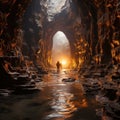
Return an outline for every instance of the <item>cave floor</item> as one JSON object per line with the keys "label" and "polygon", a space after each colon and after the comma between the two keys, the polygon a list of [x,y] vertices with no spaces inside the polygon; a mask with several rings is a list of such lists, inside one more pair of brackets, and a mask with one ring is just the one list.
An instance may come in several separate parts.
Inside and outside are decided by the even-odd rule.
{"label": "cave floor", "polygon": [[42,75],[42,80],[44,81],[38,82],[36,83],[36,87],[41,91],[33,94],[29,94],[15,95],[15,94],[8,96],[0,96],[0,120],[98,120],[100,117],[97,116],[96,113],[99,109],[102,109],[100,105],[96,100],[94,95],[86,95],[82,85],[81,80],[78,76],[78,75],[77,71],[66,69],[61,70],[58,74],[55,69],[51,69],[48,74]]}

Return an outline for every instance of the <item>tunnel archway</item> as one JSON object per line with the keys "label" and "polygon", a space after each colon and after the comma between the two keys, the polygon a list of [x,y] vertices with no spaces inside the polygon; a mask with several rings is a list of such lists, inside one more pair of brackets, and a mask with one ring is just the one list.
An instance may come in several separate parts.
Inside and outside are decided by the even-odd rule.
{"label": "tunnel archway", "polygon": [[52,56],[51,54],[52,58],[52,65],[55,67],[57,61],[59,61],[62,65],[63,68],[65,68],[69,67],[71,60],[71,50],[69,41],[65,34],[61,31],[57,31],[54,35],[52,41],[53,39],[52,52]]}
{"label": "tunnel archway", "polygon": [[[53,18],[53,15],[51,20],[48,19],[48,12],[52,12],[52,11],[49,7],[48,8],[49,4],[54,8],[55,6],[47,2],[48,6],[46,7],[45,5],[46,1],[41,0],[40,4],[36,4],[32,6],[32,3],[30,10],[34,7],[39,8],[39,12],[38,10],[28,11],[29,12],[26,16],[26,17],[31,14],[33,14],[33,17],[30,16],[28,20],[25,25],[29,23],[27,30],[25,29],[26,34],[24,35],[26,36],[25,39],[29,45],[32,52],[33,48],[36,50],[36,48],[39,48],[38,43],[39,37],[43,39],[44,45],[45,50],[43,50],[45,55],[44,61],[48,61],[45,63],[47,66],[47,62],[49,65],[50,57],[47,55],[50,55],[52,46],[52,38],[54,33],[59,30],[64,32],[69,40],[71,49],[71,52],[73,59],[78,59],[78,53],[75,53],[76,51],[79,52],[74,45],[75,43],[81,39],[82,39],[86,42],[88,40],[90,45],[93,42],[91,33],[89,33],[90,28],[91,26],[91,29],[94,29],[92,25],[90,26],[91,22],[88,22],[87,20],[90,20],[90,16],[88,13],[88,9],[87,12],[82,13],[82,10],[80,10],[84,8],[79,9],[76,2],[68,0],[68,2],[64,2],[64,6],[65,8],[63,11],[61,6],[60,10],[56,15],[56,12]],[[31,32],[31,28],[34,32],[32,34]],[[31,39],[33,38],[29,36],[32,35],[34,39]],[[92,51],[92,44],[91,47],[91,53]],[[32,27],[31,24],[34,24]],[[36,0],[37,2],[40,0]],[[81,16],[83,17],[81,20]],[[87,24],[86,25],[86,20],[87,22]],[[56,4],[56,3],[57,2],[53,3]],[[29,42],[30,40],[31,42],[31,43]],[[49,1],[50,2],[53,0]],[[30,53],[31,56],[31,51]],[[33,3],[35,3],[34,1]],[[62,13],[61,11],[62,10]],[[85,17],[86,16],[88,17]],[[76,60],[75,61],[76,63]]]}
{"label": "tunnel archway", "polygon": [[[104,1],[99,2],[99,0],[98,1],[86,0],[66,0],[71,2],[64,2],[60,9],[62,8],[62,12],[57,12],[60,14],[55,14],[53,21],[50,22],[54,24],[56,21],[60,21],[57,19],[60,17],[62,18],[60,20],[65,22],[65,24],[61,23],[64,27],[65,25],[69,26],[68,29],[72,29],[75,37],[75,39],[80,39],[80,36],[81,37],[88,41],[89,46],[90,50],[89,52],[91,57],[91,59],[98,55],[102,56],[103,60],[101,61],[106,62],[111,61],[112,56],[111,53],[111,49],[114,51],[115,44],[112,48],[111,45],[114,40],[119,38],[119,25],[116,23],[119,23],[119,2],[115,1],[109,2],[110,1],[102,2]],[[16,43],[20,41],[20,40],[23,41],[22,45],[24,46],[22,49],[23,54],[26,55],[31,56],[31,60],[32,59],[34,55],[32,57],[31,54],[32,52],[33,54],[39,49],[38,42],[40,39],[44,39],[45,42],[47,38],[46,39],[45,33],[48,28],[49,24],[47,19],[46,16],[47,11],[46,7],[48,7],[49,5],[44,4],[49,0],[32,0],[31,3],[30,2],[30,0],[22,1],[24,0],[18,1],[14,0],[14,2],[10,2],[6,1],[7,2],[1,1],[1,10],[2,26],[0,32],[1,37],[1,41],[3,41],[4,40],[8,47],[9,48],[10,43],[15,41]],[[110,8],[113,4],[110,3],[115,3],[115,9]],[[22,18],[25,25],[24,28],[21,27],[22,23]],[[23,34],[24,33],[24,38],[20,37],[19,33]],[[7,53],[5,48],[5,51],[3,46],[2,50],[6,53]],[[76,23],[76,18],[77,20],[78,18],[79,23]],[[26,49],[28,48],[28,53],[24,53],[27,51]],[[30,4],[27,9],[28,4],[29,2]],[[55,5],[50,4],[50,6],[52,5],[54,8],[54,6]],[[66,23],[65,20],[69,20]],[[11,20],[14,24],[11,24]],[[53,25],[57,27],[57,24]],[[4,10],[5,6],[7,6],[6,9],[5,8]],[[108,56],[106,60],[106,55]],[[66,9],[68,10],[64,9],[63,8],[68,8]],[[66,7],[64,3],[66,3]],[[116,50],[116,54],[117,56],[117,52]],[[20,45],[17,46],[21,47]],[[23,30],[24,32],[21,32]],[[51,44],[50,41],[49,44]],[[23,16],[24,13],[24,18]],[[6,34],[7,31],[7,36]],[[50,34],[53,32],[49,33]],[[108,48],[110,49],[105,49]],[[45,57],[47,56],[46,54]]]}

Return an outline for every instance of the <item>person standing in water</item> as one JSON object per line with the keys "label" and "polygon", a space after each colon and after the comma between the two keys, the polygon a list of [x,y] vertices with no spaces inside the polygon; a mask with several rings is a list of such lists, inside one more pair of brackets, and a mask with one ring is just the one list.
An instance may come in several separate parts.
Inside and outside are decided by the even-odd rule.
{"label": "person standing in water", "polygon": [[61,64],[58,60],[56,64],[57,70],[57,72],[59,72],[61,68]]}

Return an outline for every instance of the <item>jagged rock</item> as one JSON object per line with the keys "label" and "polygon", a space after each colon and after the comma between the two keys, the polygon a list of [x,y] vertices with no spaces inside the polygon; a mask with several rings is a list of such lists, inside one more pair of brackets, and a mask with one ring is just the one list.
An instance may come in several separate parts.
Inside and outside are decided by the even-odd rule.
{"label": "jagged rock", "polygon": [[11,95],[12,91],[11,91],[7,89],[0,89],[0,96],[7,96]]}
{"label": "jagged rock", "polygon": [[73,78],[63,78],[62,81],[65,82],[73,82],[77,79]]}
{"label": "jagged rock", "polygon": [[109,100],[106,96],[100,95],[96,95],[96,101],[97,101],[102,105],[106,105],[109,101]]}
{"label": "jagged rock", "polygon": [[17,84],[24,84],[30,82],[30,80],[28,76],[29,75],[22,75],[18,76],[17,80],[14,82]]}
{"label": "jagged rock", "polygon": [[111,87],[109,88],[110,87],[105,87],[104,90],[104,96],[108,98],[110,100],[115,100],[116,99],[116,95],[117,89]]}
{"label": "jagged rock", "polygon": [[120,83],[120,74],[118,72],[116,73],[113,75],[112,74],[112,79],[115,80],[119,80]]}
{"label": "jagged rock", "polygon": [[38,77],[38,78],[35,79],[35,82],[39,82],[43,81],[43,79]]}
{"label": "jagged rock", "polygon": [[91,79],[89,79],[85,81],[84,80],[82,84],[85,92],[88,94],[94,94],[98,93],[99,90],[101,90],[101,86],[98,81],[97,81],[93,79],[89,80]]}
{"label": "jagged rock", "polygon": [[120,104],[116,103],[117,102],[113,102],[111,103],[110,103],[105,106],[105,110],[106,114],[117,120],[120,119],[120,113],[119,115],[120,111]]}

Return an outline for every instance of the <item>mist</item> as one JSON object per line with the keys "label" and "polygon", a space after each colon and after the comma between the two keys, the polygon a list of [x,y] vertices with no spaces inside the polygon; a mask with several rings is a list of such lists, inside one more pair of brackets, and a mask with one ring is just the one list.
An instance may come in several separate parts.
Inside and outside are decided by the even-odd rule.
{"label": "mist", "polygon": [[56,62],[59,61],[64,64],[65,64],[64,67],[67,67],[69,65],[71,56],[70,47],[69,41],[63,32],[59,31],[53,36],[53,40],[52,55],[52,65],[55,66]]}

